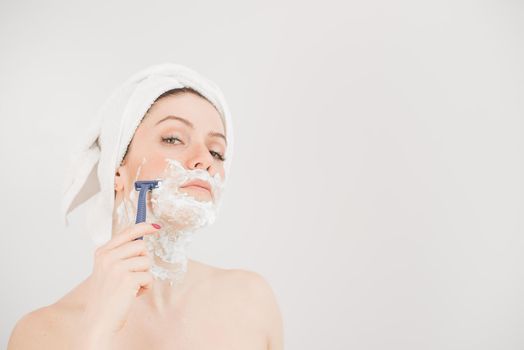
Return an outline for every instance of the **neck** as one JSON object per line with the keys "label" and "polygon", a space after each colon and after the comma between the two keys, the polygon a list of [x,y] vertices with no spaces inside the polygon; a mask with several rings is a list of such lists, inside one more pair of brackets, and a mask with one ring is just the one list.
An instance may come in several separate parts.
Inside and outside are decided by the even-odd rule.
{"label": "neck", "polygon": [[188,260],[187,267],[187,271],[183,276],[174,283],[169,280],[154,279],[152,288],[139,297],[140,305],[161,315],[163,314],[167,315],[172,314],[170,311],[179,304],[179,301],[194,281],[196,279],[194,270],[195,264],[192,260]]}
{"label": "neck", "polygon": [[187,254],[187,249],[192,240],[195,231],[188,231],[176,230],[170,227],[166,227],[153,234],[144,237],[150,254],[153,259],[153,265],[150,271],[156,279],[169,282],[172,286],[182,280],[187,270],[188,261]]}

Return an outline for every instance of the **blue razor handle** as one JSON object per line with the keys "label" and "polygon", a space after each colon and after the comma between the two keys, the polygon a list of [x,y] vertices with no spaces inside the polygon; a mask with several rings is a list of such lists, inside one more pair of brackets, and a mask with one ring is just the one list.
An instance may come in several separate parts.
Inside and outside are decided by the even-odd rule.
{"label": "blue razor handle", "polygon": [[[146,197],[148,191],[158,187],[159,180],[150,180],[146,181],[135,181],[135,190],[139,191],[136,220],[135,222],[136,224],[140,223],[145,222],[146,216]],[[143,239],[143,237],[140,237],[135,239],[135,240],[139,239]]]}

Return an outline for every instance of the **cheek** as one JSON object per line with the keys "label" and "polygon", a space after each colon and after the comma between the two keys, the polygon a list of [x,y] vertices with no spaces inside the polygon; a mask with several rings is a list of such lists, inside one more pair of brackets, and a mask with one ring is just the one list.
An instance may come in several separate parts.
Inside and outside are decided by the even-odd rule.
{"label": "cheek", "polygon": [[144,157],[141,162],[138,162],[135,176],[132,180],[134,184],[134,180],[154,180],[159,178],[164,171],[166,167],[165,157],[154,156],[156,157]]}
{"label": "cheek", "polygon": [[226,175],[223,166],[217,166],[219,167],[215,168],[215,171],[210,174],[212,177],[216,178],[216,176],[218,176],[220,177],[220,181],[223,183],[225,180]]}

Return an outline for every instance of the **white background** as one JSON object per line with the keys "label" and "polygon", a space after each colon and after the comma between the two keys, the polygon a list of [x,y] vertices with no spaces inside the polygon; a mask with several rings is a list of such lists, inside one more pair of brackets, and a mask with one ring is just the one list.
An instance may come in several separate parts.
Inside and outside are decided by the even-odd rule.
{"label": "white background", "polygon": [[168,61],[188,65],[221,86],[233,113],[236,145],[229,186],[219,220],[193,240],[190,257],[218,267],[250,269],[264,275],[274,289],[284,318],[286,349],[524,349],[524,170],[523,143],[524,87],[524,4],[518,1],[362,1],[282,2],[212,1],[154,2],[105,1],[94,7],[94,2],[18,1],[0,2],[0,123],[1,245],[0,347],[4,348],[15,322],[26,313],[54,302],[91,273],[93,244],[82,230],[82,208],[72,215],[73,227],[65,229],[59,217],[60,194],[68,152],[110,92],[132,74],[149,65]]}

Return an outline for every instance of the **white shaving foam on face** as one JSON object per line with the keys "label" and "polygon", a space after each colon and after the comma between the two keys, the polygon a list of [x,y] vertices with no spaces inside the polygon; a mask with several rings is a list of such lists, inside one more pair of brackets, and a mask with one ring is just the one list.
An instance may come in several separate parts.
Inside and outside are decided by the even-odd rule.
{"label": "white shaving foam on face", "polygon": [[[197,230],[214,223],[219,212],[223,187],[223,181],[218,173],[212,178],[207,171],[202,169],[186,170],[179,161],[172,159],[166,159],[166,167],[159,179],[159,186],[151,191],[149,200],[147,204],[147,222],[160,224],[161,228],[158,232],[143,236],[151,256],[153,258],[151,272],[156,279],[168,280],[171,285],[183,278],[187,270],[187,248]],[[118,227],[122,229],[134,223],[136,218],[137,196],[133,187],[128,199],[124,198],[116,210]],[[181,186],[195,179],[206,181],[211,187],[210,201],[200,200],[180,190]],[[139,174],[142,166],[146,162],[146,158],[138,169],[135,181],[139,178]],[[158,180],[156,179],[143,179],[147,180]]]}

